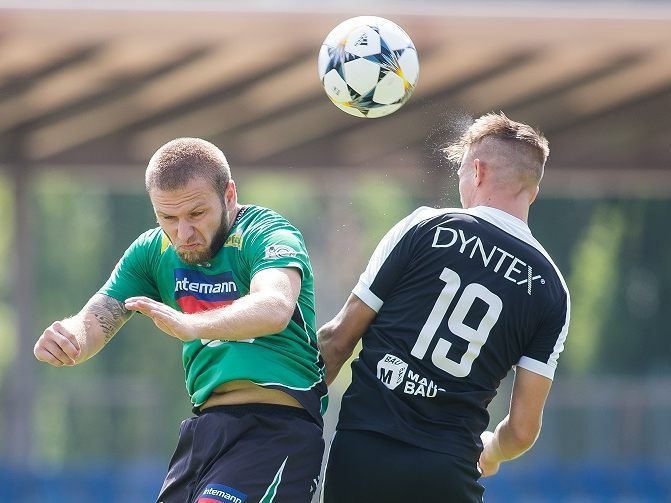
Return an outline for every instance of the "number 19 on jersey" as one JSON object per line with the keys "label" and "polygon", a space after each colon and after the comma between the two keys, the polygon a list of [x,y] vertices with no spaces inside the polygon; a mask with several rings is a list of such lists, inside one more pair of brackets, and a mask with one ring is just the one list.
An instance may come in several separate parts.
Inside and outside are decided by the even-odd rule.
{"label": "number 19 on jersey", "polygon": [[[453,343],[443,338],[439,338],[431,355],[431,360],[435,366],[456,377],[466,377],[471,371],[473,364],[490,334],[502,311],[502,303],[501,298],[479,283],[469,283],[458,298],[448,319],[448,328],[455,335],[467,341],[468,345],[467,349],[459,361],[452,360],[447,355]],[[440,275],[440,279],[446,284],[439,295],[426,322],[423,327],[411,352],[412,356],[423,359],[442,321],[453,303],[461,285],[461,279],[456,272],[448,268],[444,268]],[[465,318],[476,299],[483,301],[487,306],[487,310],[475,329],[465,324]]]}

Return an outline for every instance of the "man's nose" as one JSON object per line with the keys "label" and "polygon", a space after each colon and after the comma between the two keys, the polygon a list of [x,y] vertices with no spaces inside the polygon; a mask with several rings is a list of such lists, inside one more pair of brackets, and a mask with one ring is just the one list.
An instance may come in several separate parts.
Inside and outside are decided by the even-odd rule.
{"label": "man's nose", "polygon": [[188,241],[193,233],[193,227],[188,221],[184,220],[179,220],[177,230],[177,235],[178,241],[184,243]]}

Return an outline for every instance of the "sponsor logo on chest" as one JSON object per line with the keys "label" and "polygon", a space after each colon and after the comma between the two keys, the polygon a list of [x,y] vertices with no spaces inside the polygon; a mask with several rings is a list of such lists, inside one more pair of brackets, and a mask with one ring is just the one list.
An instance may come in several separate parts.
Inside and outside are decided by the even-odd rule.
{"label": "sponsor logo on chest", "polygon": [[184,312],[192,313],[217,308],[231,303],[240,297],[240,292],[233,278],[233,274],[229,271],[214,275],[206,274],[201,271],[179,268],[174,271],[175,283],[174,293],[176,302]]}
{"label": "sponsor logo on chest", "polygon": [[478,235],[469,236],[462,230],[439,226],[435,232],[431,248],[448,248],[453,247],[461,254],[466,256],[483,267],[503,276],[507,280],[518,285],[526,287],[528,295],[532,295],[532,288],[537,282],[545,285],[545,281],[540,274],[534,274],[533,267],[510,253],[496,246],[486,246]]}

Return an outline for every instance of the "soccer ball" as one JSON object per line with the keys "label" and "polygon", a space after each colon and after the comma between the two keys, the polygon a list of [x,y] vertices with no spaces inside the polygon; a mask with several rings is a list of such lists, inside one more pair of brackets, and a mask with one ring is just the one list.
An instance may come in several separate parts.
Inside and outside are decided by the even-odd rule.
{"label": "soccer ball", "polygon": [[398,25],[381,17],[369,16],[359,16],[347,20],[339,24],[328,34],[321,47],[318,60],[319,76],[328,96],[337,107],[353,116],[372,118],[382,117],[399,109],[410,97],[417,83],[419,72],[419,66],[417,52],[410,38]]}

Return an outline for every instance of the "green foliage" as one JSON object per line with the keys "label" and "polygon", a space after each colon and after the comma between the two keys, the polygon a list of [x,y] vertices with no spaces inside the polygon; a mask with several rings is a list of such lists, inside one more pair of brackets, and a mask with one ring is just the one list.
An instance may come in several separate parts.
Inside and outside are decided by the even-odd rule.
{"label": "green foliage", "polygon": [[671,370],[671,332],[666,321],[665,307],[671,298],[671,233],[666,232],[671,211],[671,200],[644,199],[584,200],[551,199],[538,201],[532,208],[530,218],[532,231],[549,252],[567,279],[571,291],[572,319],[565,351],[560,358],[559,373],[622,375],[670,374]]}
{"label": "green foliage", "polygon": [[237,186],[239,204],[254,204],[272,209],[280,213],[300,228],[300,224],[305,222],[316,215],[316,201],[314,196],[315,192],[310,181],[302,177],[292,175],[291,171],[286,172],[270,173],[243,176]]}
{"label": "green foliage", "polygon": [[[3,232],[0,235],[0,258],[3,264],[11,263],[12,260],[11,253],[14,231],[14,207],[15,203],[11,188],[11,184],[4,176],[0,176],[0,215]],[[0,298],[3,301],[7,300],[12,279],[11,275],[13,270],[11,267],[0,268]]]}
{"label": "green foliage", "polygon": [[57,319],[74,314],[98,288],[104,279],[103,264],[104,252],[110,241],[108,211],[108,200],[104,191],[98,186],[83,187],[62,175],[47,175],[37,181],[33,196],[35,203],[34,227],[37,231],[36,242],[37,277],[46,285],[52,285],[57,287],[40,289],[38,293],[41,310],[40,325],[45,326]]}
{"label": "green foliage", "polygon": [[[12,299],[10,295],[12,280],[11,274],[13,267],[2,267],[0,271],[0,335],[0,379],[0,383],[14,357],[17,348],[16,329],[16,322],[14,310],[11,304]],[[0,180],[0,211],[1,225],[4,232],[0,233],[0,262],[4,264],[11,264],[13,260],[11,253],[11,246],[14,229],[13,221],[14,215],[14,199],[7,181],[3,176]]]}
{"label": "green foliage", "polygon": [[623,218],[625,222],[625,237],[622,242],[618,261],[615,265],[619,279],[618,284],[614,286],[614,305],[611,311],[604,314],[603,336],[605,340],[601,346],[597,369],[600,373],[638,375],[658,375],[671,373],[671,330],[667,321],[668,308],[671,304],[671,235],[668,231],[671,202],[662,200],[637,200],[628,202],[623,208]]}
{"label": "green foliage", "polygon": [[361,225],[361,241],[365,248],[371,252],[382,237],[391,227],[415,209],[413,194],[392,179],[388,178],[385,173],[376,171],[363,176],[357,181],[353,195],[353,210]]}
{"label": "green foliage", "polygon": [[596,209],[589,226],[575,247],[572,254],[572,269],[568,282],[573,301],[571,312],[571,337],[565,351],[566,363],[573,373],[587,374],[597,358],[598,351],[603,344],[604,328],[607,318],[603,313],[612,313],[615,306],[615,297],[619,280],[618,265],[620,250],[625,233],[625,220],[621,208],[605,206]]}

